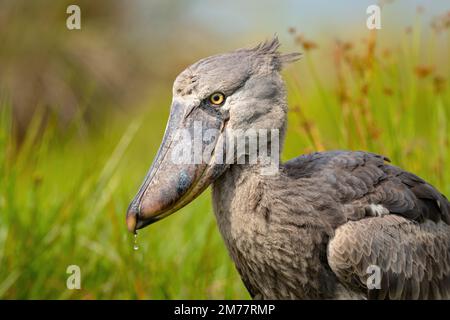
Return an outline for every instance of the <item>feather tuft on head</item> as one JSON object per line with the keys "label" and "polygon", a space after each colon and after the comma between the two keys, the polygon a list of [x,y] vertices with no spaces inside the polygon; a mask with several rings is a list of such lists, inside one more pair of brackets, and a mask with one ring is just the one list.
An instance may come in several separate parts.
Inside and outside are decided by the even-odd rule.
{"label": "feather tuft on head", "polygon": [[278,50],[280,46],[279,38],[275,35],[272,39],[264,41],[253,48],[249,50],[255,52],[255,54],[265,56],[269,58],[272,64],[277,70],[281,70],[282,67],[290,63],[297,61],[301,58],[302,54],[297,52],[285,54],[281,54]]}

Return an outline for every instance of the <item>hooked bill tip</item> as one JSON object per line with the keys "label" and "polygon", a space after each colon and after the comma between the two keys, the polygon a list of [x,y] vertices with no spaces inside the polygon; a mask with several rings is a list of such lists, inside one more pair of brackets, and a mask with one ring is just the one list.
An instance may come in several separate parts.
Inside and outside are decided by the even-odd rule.
{"label": "hooked bill tip", "polygon": [[134,233],[135,233],[136,229],[137,219],[136,215],[132,213],[129,213],[126,218],[126,222],[127,226],[129,232]]}

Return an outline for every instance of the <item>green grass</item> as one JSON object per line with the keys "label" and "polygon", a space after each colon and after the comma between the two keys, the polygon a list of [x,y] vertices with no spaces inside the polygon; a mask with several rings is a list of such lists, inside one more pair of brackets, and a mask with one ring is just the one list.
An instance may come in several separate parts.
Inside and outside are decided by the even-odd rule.
{"label": "green grass", "polygon": [[[9,108],[3,106],[2,111],[1,154],[0,211],[0,298],[50,298],[141,299],[192,298],[196,297],[213,298],[244,298],[248,297],[229,259],[216,227],[212,211],[206,194],[181,212],[138,235],[139,250],[133,251],[133,237],[126,231],[124,218],[128,203],[135,193],[157,147],[164,125],[161,117],[156,122],[153,112],[142,120],[132,120],[106,127],[95,139],[81,139],[77,134],[70,139],[58,137],[50,124],[41,139],[35,139],[32,133],[37,126],[38,121],[31,127],[26,140],[20,150],[14,150],[14,144],[8,131],[10,126]],[[66,290],[66,267],[73,264],[80,266],[82,277],[82,290]],[[134,138],[156,135],[151,139]]]}
{"label": "green grass", "polygon": [[[133,251],[133,237],[125,230],[125,212],[155,154],[164,130],[170,97],[166,96],[134,114],[112,116],[95,130],[82,134],[82,120],[74,120],[71,127],[61,133],[57,121],[51,118],[43,129],[41,125],[42,115],[37,111],[20,147],[14,137],[10,105],[6,98],[0,98],[0,260],[0,299],[49,299],[181,299],[206,298],[245,299],[249,297],[227,253],[215,223],[208,192],[174,215],[141,231],[138,237],[139,250]],[[288,137],[282,158],[287,159],[309,151],[327,149],[363,149],[386,155],[396,164],[421,176],[449,196],[450,192],[449,147],[450,106],[449,69],[438,69],[424,77],[418,77],[416,67],[433,63],[433,60],[419,60],[409,44],[411,39],[404,39],[407,45],[393,50],[389,58],[383,57],[381,49],[372,54],[370,45],[327,54],[327,59],[334,62],[332,69],[324,70],[318,63],[320,56],[313,51],[306,52],[306,58],[285,72],[291,109]],[[73,263],[81,268],[81,290],[67,290],[66,285],[66,268]],[[441,88],[436,87],[436,76],[447,78]],[[327,81],[325,77],[341,80]],[[341,70],[336,62],[341,60]]]}

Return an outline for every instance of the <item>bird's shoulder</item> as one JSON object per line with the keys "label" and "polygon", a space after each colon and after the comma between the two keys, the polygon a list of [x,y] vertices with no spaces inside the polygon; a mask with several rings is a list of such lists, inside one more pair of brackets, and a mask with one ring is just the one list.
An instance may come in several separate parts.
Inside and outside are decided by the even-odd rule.
{"label": "bird's shoulder", "polygon": [[414,221],[421,222],[429,219],[435,222],[442,221],[450,225],[450,204],[446,197],[435,188],[424,180],[416,175],[390,164],[388,158],[377,154],[359,151],[331,151],[308,154],[291,160],[283,164],[283,173],[292,181],[301,181],[301,185],[313,196],[322,200],[324,208],[334,203],[332,210],[338,205],[349,220],[356,220],[370,216],[378,216],[388,214],[397,214]]}
{"label": "bird's shoulder", "polygon": [[379,166],[391,161],[387,157],[373,153],[361,151],[356,151],[334,150],[336,151],[316,152],[302,155],[288,161],[283,164],[283,168],[288,175],[292,177],[310,177],[318,174],[327,169],[338,170],[352,170],[358,167],[364,166],[368,164]]}

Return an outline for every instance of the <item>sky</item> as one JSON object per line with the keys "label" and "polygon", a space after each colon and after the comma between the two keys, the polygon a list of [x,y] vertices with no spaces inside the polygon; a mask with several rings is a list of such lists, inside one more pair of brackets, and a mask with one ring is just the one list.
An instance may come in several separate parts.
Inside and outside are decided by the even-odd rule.
{"label": "sky", "polygon": [[244,1],[232,0],[194,0],[186,1],[164,0],[136,0],[127,4],[130,30],[135,31],[127,33],[127,37],[135,36],[140,43],[146,43],[153,48],[157,47],[166,52],[170,51],[173,43],[179,41],[185,52],[194,52],[196,47],[209,46],[214,49],[210,52],[219,52],[234,47],[245,47],[269,38],[277,34],[285,47],[291,49],[294,45],[293,37],[288,33],[288,28],[293,27],[307,38],[326,43],[334,39],[348,40],[361,39],[367,35],[366,20],[369,16],[366,12],[367,7],[380,1],[389,2],[382,8],[381,19],[382,28],[379,33],[379,38],[387,44],[395,42],[397,37],[415,22],[418,5],[424,8],[422,25],[428,25],[432,17],[450,11],[450,0],[280,0],[248,0]]}
{"label": "sky", "polygon": [[[212,0],[214,1],[193,1],[188,12],[195,18],[201,20],[207,25],[223,32],[254,31],[271,31],[275,28],[286,28],[293,25],[298,26],[306,32],[311,33],[321,29],[337,27],[337,31],[345,30],[348,26],[363,25],[367,17],[366,9],[369,5],[377,4],[377,1],[365,0],[283,0],[279,1],[271,0],[225,1]],[[386,13],[391,18],[395,16],[396,21],[407,24],[414,17],[417,6],[425,7],[425,15],[429,17],[450,10],[450,1],[444,0],[397,0],[386,5]]]}

